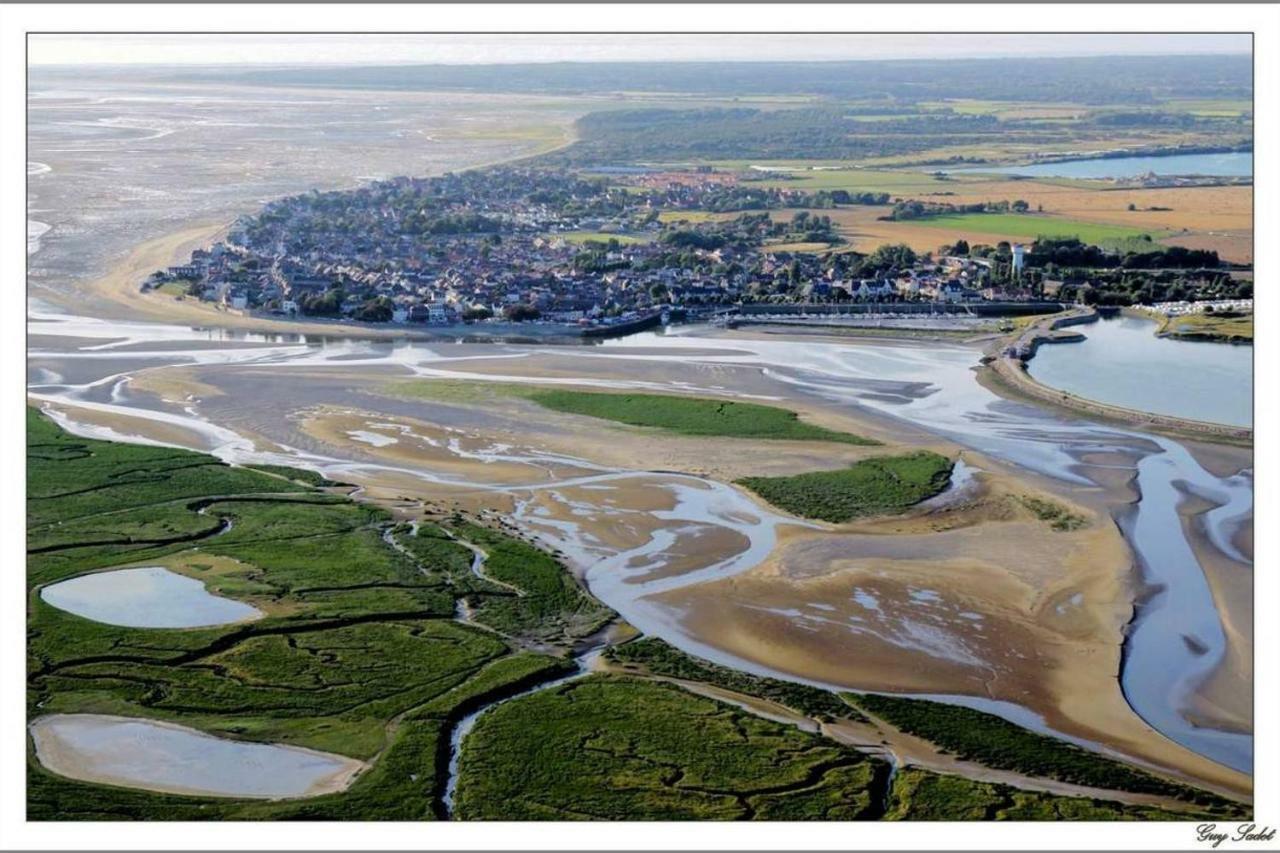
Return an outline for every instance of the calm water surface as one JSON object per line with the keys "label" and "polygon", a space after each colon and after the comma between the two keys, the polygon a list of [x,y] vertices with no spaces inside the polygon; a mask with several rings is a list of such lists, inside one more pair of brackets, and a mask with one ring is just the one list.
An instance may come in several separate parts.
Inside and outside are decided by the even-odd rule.
{"label": "calm water surface", "polygon": [[264,615],[258,609],[242,602],[214,595],[198,580],[175,573],[161,567],[143,567],[84,575],[54,584],[41,591],[41,598],[53,606],[91,620],[119,626],[146,628],[185,628],[211,626],[255,619]]}
{"label": "calm water surface", "polygon": [[233,741],[177,725],[143,719],[91,714],[63,714],[39,718],[29,726],[41,763],[54,772],[72,778],[161,791],[269,799],[305,796],[345,787],[361,764],[343,756],[289,746]]}
{"label": "calm water surface", "polygon": [[1028,365],[1028,372],[1040,382],[1092,400],[1150,412],[1238,426],[1252,426],[1252,346],[1155,337],[1155,322],[1133,317],[1117,317],[1077,328],[1087,336],[1084,342],[1043,345]]}
{"label": "calm water surface", "polygon": [[1200,175],[1226,177],[1245,177],[1253,175],[1252,152],[1229,152],[1225,153],[1101,158],[998,168],[977,168],[952,170],[956,172],[989,173],[1039,177],[1100,178],[1133,178],[1153,172],[1159,175]]}

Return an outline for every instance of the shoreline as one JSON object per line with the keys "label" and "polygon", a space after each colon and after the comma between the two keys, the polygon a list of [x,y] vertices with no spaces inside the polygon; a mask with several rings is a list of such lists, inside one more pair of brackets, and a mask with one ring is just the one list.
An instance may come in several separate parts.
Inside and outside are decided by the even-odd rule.
{"label": "shoreline", "polygon": [[977,379],[990,390],[1019,401],[1031,401],[1077,415],[1083,414],[1108,423],[1140,428],[1176,438],[1191,439],[1243,446],[1253,446],[1253,429],[1144,411],[1092,400],[1044,384],[1032,377],[1026,366],[1040,345],[1083,339],[1078,333],[1058,333],[1059,327],[1073,323],[1092,322],[1090,315],[1073,310],[1038,322],[1018,333],[997,340],[989,346]]}
{"label": "shoreline", "polygon": [[1239,335],[1200,331],[1182,331],[1172,328],[1174,317],[1156,312],[1134,307],[1121,308],[1121,315],[1144,318],[1156,322],[1157,328],[1154,334],[1158,337],[1189,341],[1209,342],[1253,346],[1253,336],[1245,337]]}

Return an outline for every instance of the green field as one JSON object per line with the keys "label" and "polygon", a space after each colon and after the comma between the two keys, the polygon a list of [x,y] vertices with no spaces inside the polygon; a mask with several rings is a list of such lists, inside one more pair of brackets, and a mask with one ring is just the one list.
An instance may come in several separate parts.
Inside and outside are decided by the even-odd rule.
{"label": "green field", "polygon": [[162,293],[166,295],[179,298],[184,297],[188,294],[188,290],[189,282],[183,281],[184,282],[169,281],[155,288],[156,293]]}
{"label": "green field", "polygon": [[658,215],[658,221],[663,223],[678,222],[684,222],[697,223],[719,221],[731,221],[742,214],[735,212],[719,212],[696,210],[674,209],[676,210],[661,210]]}
{"label": "green field", "polygon": [[711,399],[653,394],[600,393],[565,390],[532,390],[524,395],[540,405],[556,411],[610,420],[633,426],[656,428],[684,435],[780,440],[826,441],[860,445],[874,445],[880,442],[860,436],[831,430],[801,421],[795,412],[778,407]]}
{"label": "green field", "polygon": [[544,235],[549,239],[561,239],[573,244],[583,244],[592,242],[607,243],[614,241],[621,245],[632,245],[653,242],[654,236],[642,236],[609,232],[593,231],[570,231],[568,232],[557,232]]}
{"label": "green field", "polygon": [[959,758],[1001,769],[1093,787],[1167,796],[1227,815],[1241,815],[1243,810],[1239,804],[1207,792],[1161,778],[1065,742],[1030,731],[991,714],[950,704],[872,694],[845,694],[851,703],[902,731],[928,740]]}
{"label": "green field", "polygon": [[1171,99],[1161,103],[1161,108],[1170,112],[1184,112],[1195,116],[1208,117],[1235,117],[1251,114],[1253,110],[1253,101],[1246,99],[1222,98],[1208,98],[1200,99],[1191,98],[1187,99]]}
{"label": "green field", "polygon": [[842,523],[865,516],[900,512],[944,490],[948,484],[953,463],[947,458],[934,453],[923,451],[900,456],[880,457],[862,460],[845,469],[775,477],[749,477],[736,481],[772,504],[795,515],[837,523]]}
{"label": "green field", "polygon": [[[1064,219],[1032,214],[1005,214],[967,213],[942,215],[910,220],[912,225],[1025,238],[1033,240],[1039,237],[1062,238],[1075,237],[1088,244],[1098,244],[1105,241],[1137,237],[1147,232],[1133,227]],[[1161,232],[1150,235],[1156,237],[1165,236]]]}
{"label": "green field", "polygon": [[788,242],[768,244],[761,247],[762,251],[769,254],[786,253],[819,253],[828,251],[838,244],[822,242]]}

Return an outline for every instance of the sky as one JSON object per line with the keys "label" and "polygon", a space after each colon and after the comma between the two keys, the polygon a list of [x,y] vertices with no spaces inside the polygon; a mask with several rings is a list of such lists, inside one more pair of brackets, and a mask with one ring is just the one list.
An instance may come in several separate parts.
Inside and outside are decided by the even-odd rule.
{"label": "sky", "polygon": [[1050,34],[764,35],[568,35],[307,35],[105,35],[30,35],[28,57],[31,65],[68,64],[286,64],[476,64],[565,61],[727,61],[887,59],[1231,53],[1248,53],[1252,46],[1248,34],[1095,34],[1073,35]]}

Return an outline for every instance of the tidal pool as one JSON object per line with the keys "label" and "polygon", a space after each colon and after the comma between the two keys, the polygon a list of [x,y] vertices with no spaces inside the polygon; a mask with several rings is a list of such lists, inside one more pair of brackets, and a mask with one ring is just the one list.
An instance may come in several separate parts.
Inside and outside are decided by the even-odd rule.
{"label": "tidal pool", "polygon": [[94,573],[73,578],[48,586],[41,591],[41,598],[50,605],[90,620],[118,626],[142,628],[183,628],[204,627],[258,619],[264,615],[259,609],[245,603],[211,594],[201,582],[157,566]]}
{"label": "tidal pool", "polygon": [[344,790],[364,765],[355,759],[292,746],[241,742],[221,738],[178,725],[135,718],[90,714],[61,714],[39,718],[28,726],[40,763],[55,774],[83,781],[173,793],[266,799],[312,796]]}
{"label": "tidal pool", "polygon": [[1252,346],[1155,337],[1155,323],[1142,318],[1123,316],[1073,328],[1085,334],[1084,341],[1041,346],[1028,365],[1028,373],[1043,384],[1092,400],[1150,412],[1243,427],[1252,426]]}

